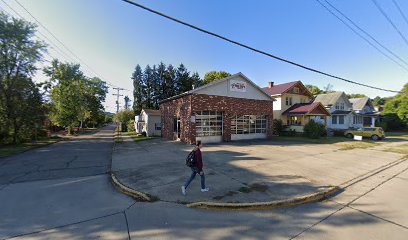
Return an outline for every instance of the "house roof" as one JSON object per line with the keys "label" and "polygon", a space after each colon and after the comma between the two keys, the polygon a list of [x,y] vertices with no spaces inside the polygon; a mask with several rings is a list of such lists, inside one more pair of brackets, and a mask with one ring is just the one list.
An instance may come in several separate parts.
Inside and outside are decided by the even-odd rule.
{"label": "house roof", "polygon": [[272,95],[276,95],[281,94],[287,91],[293,87],[298,83],[301,81],[293,81],[295,82],[290,82],[282,84],[275,85],[272,87],[271,88],[267,87],[262,88],[262,90],[266,92],[267,94]]}
{"label": "house roof", "polygon": [[275,99],[266,93],[257,85],[248,78],[243,74],[240,72],[230,76],[210,83],[191,90],[175,96],[162,100],[164,101],[159,102],[160,104],[168,101],[183,97],[184,96],[192,94],[203,89],[208,88],[215,85],[229,80],[239,76],[243,78],[247,81],[254,87],[257,89],[263,94],[273,101],[277,101]]}
{"label": "house roof", "polygon": [[156,116],[161,116],[161,114],[160,110],[148,109],[142,109],[142,111],[144,111],[147,115]]}
{"label": "house roof", "polygon": [[312,98],[313,96],[313,94],[305,87],[301,81],[293,81],[295,82],[290,82],[282,84],[278,84],[271,87],[265,87],[261,89],[271,96],[277,95],[281,95],[281,94],[289,92],[291,89],[297,85],[304,89],[306,91],[302,92]]}
{"label": "house roof", "polygon": [[369,99],[368,97],[365,97],[361,98],[352,98],[348,100],[352,103],[352,106],[353,110],[362,110],[367,103]]}
{"label": "house roof", "polygon": [[284,115],[316,115],[321,114],[325,115],[330,116],[330,114],[324,107],[320,102],[314,102],[312,103],[301,103],[295,104],[281,114]]}
{"label": "house roof", "polygon": [[344,93],[345,92],[333,92],[331,93],[321,94],[317,95],[313,102],[319,102],[323,104],[321,105],[327,106],[331,105],[335,105],[338,100]]}

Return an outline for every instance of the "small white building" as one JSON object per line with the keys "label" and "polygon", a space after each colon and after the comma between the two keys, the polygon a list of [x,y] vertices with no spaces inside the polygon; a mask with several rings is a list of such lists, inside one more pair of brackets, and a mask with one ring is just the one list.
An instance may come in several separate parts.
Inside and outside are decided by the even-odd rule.
{"label": "small white building", "polygon": [[142,134],[144,132],[147,134],[145,135],[149,137],[156,136],[161,136],[161,115],[160,110],[146,109],[142,109],[140,115],[135,116],[135,129],[136,133]]}

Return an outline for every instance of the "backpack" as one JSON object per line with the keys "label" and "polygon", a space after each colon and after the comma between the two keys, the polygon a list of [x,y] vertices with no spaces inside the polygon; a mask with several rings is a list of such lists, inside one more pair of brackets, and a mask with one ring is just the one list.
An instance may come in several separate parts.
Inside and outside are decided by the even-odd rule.
{"label": "backpack", "polygon": [[188,155],[186,159],[186,166],[191,167],[192,167],[196,166],[195,151],[196,150],[192,150]]}

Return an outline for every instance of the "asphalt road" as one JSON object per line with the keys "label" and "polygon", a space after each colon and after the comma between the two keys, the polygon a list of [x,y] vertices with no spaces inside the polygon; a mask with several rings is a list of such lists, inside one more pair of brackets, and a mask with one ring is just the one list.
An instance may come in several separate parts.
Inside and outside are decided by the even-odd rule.
{"label": "asphalt road", "polygon": [[0,160],[0,239],[181,239],[388,239],[407,239],[408,233],[408,162],[406,161],[377,173],[370,174],[347,187],[344,192],[323,202],[267,211],[230,212],[189,209],[181,205],[166,202],[146,203],[137,202],[115,190],[110,183],[107,172],[109,168],[112,148],[112,127],[108,127],[93,135],[83,136]]}

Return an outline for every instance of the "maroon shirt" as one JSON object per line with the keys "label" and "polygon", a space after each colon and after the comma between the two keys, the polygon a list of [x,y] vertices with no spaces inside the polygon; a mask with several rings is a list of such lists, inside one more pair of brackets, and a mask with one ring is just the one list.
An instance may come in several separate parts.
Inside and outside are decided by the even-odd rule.
{"label": "maroon shirt", "polygon": [[197,148],[195,152],[195,154],[196,166],[199,172],[201,172],[203,167],[202,156],[201,152],[199,148]]}

